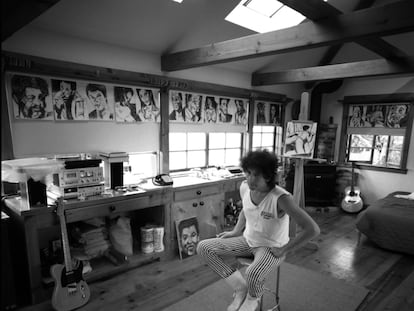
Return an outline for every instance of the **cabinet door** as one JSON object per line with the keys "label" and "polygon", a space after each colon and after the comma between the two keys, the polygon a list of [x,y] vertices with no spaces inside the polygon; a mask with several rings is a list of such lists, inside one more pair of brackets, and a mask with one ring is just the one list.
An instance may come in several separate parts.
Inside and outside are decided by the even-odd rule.
{"label": "cabinet door", "polygon": [[198,221],[200,238],[201,240],[206,238],[215,237],[220,232],[222,232],[224,225],[224,195],[213,195],[190,200],[173,203],[172,210],[171,219],[173,223],[171,227],[172,231],[174,232],[172,236],[177,237],[175,227],[180,221],[187,218],[196,217]]}

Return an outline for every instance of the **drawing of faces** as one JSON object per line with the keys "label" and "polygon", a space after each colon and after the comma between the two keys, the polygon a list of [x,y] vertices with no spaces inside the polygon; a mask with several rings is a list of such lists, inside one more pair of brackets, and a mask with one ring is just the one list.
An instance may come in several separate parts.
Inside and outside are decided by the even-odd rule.
{"label": "drawing of faces", "polygon": [[406,125],[407,120],[408,112],[409,109],[407,105],[392,105],[388,106],[389,110],[387,116],[387,126],[389,127],[396,128],[405,127]]}
{"label": "drawing of faces", "polygon": [[179,92],[172,92],[171,95],[171,101],[173,110],[180,111],[181,111],[183,105],[182,104],[182,94]]}

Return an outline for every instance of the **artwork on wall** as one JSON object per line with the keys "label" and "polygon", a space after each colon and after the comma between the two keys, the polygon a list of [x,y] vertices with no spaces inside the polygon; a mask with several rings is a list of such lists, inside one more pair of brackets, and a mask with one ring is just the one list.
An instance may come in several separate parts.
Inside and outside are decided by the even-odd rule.
{"label": "artwork on wall", "polygon": [[138,98],[135,91],[133,87],[128,87],[114,86],[115,112],[115,118],[117,122],[126,122],[131,123],[141,121],[141,117],[138,115],[139,109]]}
{"label": "artwork on wall", "polygon": [[9,99],[11,99],[13,108],[13,112],[15,119],[46,120],[53,120],[53,107],[51,98],[51,94],[49,86],[49,80],[38,76],[16,74],[11,77],[7,88],[10,95]]}
{"label": "artwork on wall", "polygon": [[248,117],[248,100],[244,99],[195,93],[191,93],[175,90],[169,92],[169,118],[170,122],[190,123],[201,124],[220,124],[247,125]]}
{"label": "artwork on wall", "polygon": [[315,146],[315,142],[317,127],[317,123],[310,121],[291,121],[287,123],[286,132],[284,151],[284,156],[298,157],[307,158],[313,158],[313,155]]}
{"label": "artwork on wall", "polygon": [[136,91],[138,95],[140,106],[138,114],[140,115],[141,121],[146,122],[160,122],[160,110],[159,101],[158,90],[147,88],[137,88]]}
{"label": "artwork on wall", "polygon": [[79,83],[80,88],[86,96],[87,100],[87,106],[88,116],[90,121],[111,121],[115,120],[114,113],[114,108],[113,87],[107,84],[84,82]]}
{"label": "artwork on wall", "polygon": [[57,79],[51,79],[52,91],[52,96],[54,115],[55,120],[88,120],[89,118],[88,112],[86,104],[86,98],[82,96],[78,90],[77,82],[73,81]]}
{"label": "artwork on wall", "polygon": [[177,234],[177,239],[179,251],[180,258],[183,259],[195,255],[196,253],[198,243],[200,240],[200,234],[198,221],[196,216],[184,219],[175,221],[176,230]]}
{"label": "artwork on wall", "polygon": [[383,104],[366,104],[350,105],[348,116],[348,127],[376,127],[399,128],[406,128],[407,124],[410,107],[410,105],[403,103],[389,103]]}
{"label": "artwork on wall", "polygon": [[282,119],[282,106],[280,103],[261,101],[255,101],[254,123],[257,125],[281,125]]}
{"label": "artwork on wall", "polygon": [[160,122],[159,89],[143,88],[135,86],[115,85],[90,81],[65,79],[27,74],[7,74],[6,89],[12,104],[15,119],[46,120],[67,121],[107,121],[128,122]]}

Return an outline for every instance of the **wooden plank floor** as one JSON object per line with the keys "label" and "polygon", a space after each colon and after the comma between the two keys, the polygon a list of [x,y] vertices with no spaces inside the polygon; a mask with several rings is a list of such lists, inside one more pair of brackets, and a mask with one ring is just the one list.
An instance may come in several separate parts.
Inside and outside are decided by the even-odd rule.
{"label": "wooden plank floor", "polygon": [[[308,207],[307,211],[317,222],[321,229],[321,234],[315,239],[316,249],[305,247],[293,254],[289,255],[286,261],[333,277],[366,287],[370,293],[357,311],[397,310],[395,306],[400,310],[410,310],[413,300],[411,296],[413,293],[412,280],[407,277],[414,271],[414,257],[381,249],[365,238],[359,239],[355,226],[356,215],[345,213],[338,208],[321,209]],[[200,289],[218,280],[217,276],[196,256],[180,261],[179,259],[167,262],[158,262],[132,270],[107,280],[90,284],[92,294],[89,303],[78,310],[84,311],[113,310],[121,311],[126,310],[157,311],[194,293]],[[25,311],[51,310],[50,301],[35,306],[20,308]]]}

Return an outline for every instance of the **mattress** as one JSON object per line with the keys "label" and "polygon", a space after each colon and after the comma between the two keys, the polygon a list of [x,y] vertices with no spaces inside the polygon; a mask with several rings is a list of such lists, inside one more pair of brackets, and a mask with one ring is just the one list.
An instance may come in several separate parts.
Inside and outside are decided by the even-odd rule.
{"label": "mattress", "polygon": [[397,194],[406,195],[411,194],[408,192],[396,191],[379,200],[372,204],[365,210],[358,215],[356,223],[357,229],[368,237],[372,241],[379,246],[385,249],[414,255],[414,200],[394,197]]}

